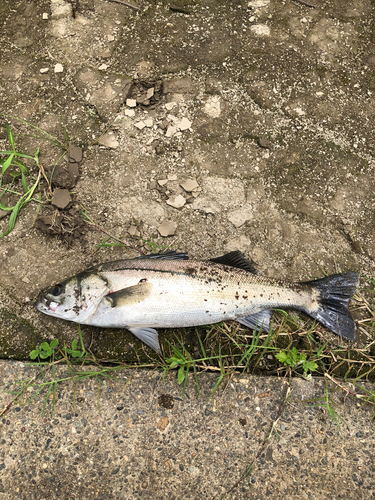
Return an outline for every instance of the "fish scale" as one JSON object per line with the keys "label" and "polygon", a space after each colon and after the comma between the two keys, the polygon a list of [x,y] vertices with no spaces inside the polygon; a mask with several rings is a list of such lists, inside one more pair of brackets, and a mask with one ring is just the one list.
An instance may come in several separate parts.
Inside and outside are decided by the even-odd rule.
{"label": "fish scale", "polygon": [[355,324],[348,310],[348,304],[358,285],[358,274],[353,272],[331,276],[318,280],[298,283],[276,280],[260,276],[252,263],[238,251],[207,261],[189,261],[186,254],[169,251],[138,258],[105,263],[92,268],[42,293],[35,307],[46,314],[85,324],[102,327],[126,328],[160,353],[160,348],[156,328],[183,327],[203,325],[228,320],[235,320],[252,328],[261,327],[268,332],[272,308],[294,308],[305,312],[342,337],[355,340]]}

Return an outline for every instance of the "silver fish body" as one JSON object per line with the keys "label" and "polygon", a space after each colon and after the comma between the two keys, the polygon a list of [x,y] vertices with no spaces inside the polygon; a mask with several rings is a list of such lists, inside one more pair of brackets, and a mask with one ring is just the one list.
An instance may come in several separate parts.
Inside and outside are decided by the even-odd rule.
{"label": "silver fish body", "polygon": [[272,308],[295,308],[303,311],[320,321],[333,331],[347,338],[355,338],[355,325],[347,309],[347,305],[358,284],[358,273],[348,273],[305,283],[289,283],[260,276],[249,261],[238,251],[210,261],[190,261],[185,254],[178,254],[171,251],[163,254],[154,254],[148,257],[106,263],[88,270],[42,293],[36,305],[37,309],[52,316],[98,327],[126,328],[160,353],[156,328],[183,327],[205,325],[227,320],[236,320],[253,328],[257,326],[268,331]]}

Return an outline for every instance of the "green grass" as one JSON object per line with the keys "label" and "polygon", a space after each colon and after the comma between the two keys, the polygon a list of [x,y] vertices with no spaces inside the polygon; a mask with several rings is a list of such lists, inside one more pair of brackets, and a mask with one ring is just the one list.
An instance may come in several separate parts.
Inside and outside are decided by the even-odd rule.
{"label": "green grass", "polygon": [[[41,202],[41,195],[36,199],[33,198],[35,191],[39,188],[39,184],[43,170],[39,160],[39,147],[33,155],[31,155],[18,151],[15,146],[14,135],[8,123],[6,123],[6,131],[12,150],[0,151],[0,164],[1,168],[0,185],[0,199],[7,194],[17,195],[18,199],[14,205],[5,205],[0,201],[0,209],[10,213],[8,229],[0,234],[0,238],[7,236],[14,228],[18,216],[23,207],[31,201],[36,201]],[[29,160],[37,170],[37,175],[31,173],[31,167],[26,167],[25,160]],[[6,185],[4,181],[6,173],[10,180]],[[15,191],[15,187],[23,191]]]}

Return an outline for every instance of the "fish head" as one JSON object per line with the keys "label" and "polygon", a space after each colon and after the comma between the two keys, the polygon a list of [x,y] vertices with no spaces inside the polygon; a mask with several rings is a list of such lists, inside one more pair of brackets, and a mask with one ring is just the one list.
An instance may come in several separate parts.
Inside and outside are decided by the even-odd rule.
{"label": "fish head", "polygon": [[67,320],[84,323],[95,313],[103,296],[107,294],[109,289],[108,280],[98,273],[86,271],[61,283],[55,285],[42,292],[35,304],[36,309],[48,315]]}

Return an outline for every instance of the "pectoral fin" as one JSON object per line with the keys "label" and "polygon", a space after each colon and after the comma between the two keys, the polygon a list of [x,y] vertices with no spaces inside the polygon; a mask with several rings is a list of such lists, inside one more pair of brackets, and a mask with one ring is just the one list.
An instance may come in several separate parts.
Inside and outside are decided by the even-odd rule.
{"label": "pectoral fin", "polygon": [[128,306],[136,304],[144,300],[151,292],[152,284],[146,281],[145,282],[141,281],[136,285],[125,288],[112,293],[105,296],[103,300],[107,305],[113,308],[124,306]]}
{"label": "pectoral fin", "polygon": [[145,343],[153,349],[159,354],[161,354],[161,352],[158,337],[158,333],[155,329],[147,327],[129,327],[128,325],[127,329]]}
{"label": "pectoral fin", "polygon": [[257,329],[258,331],[261,329],[264,331],[269,332],[271,315],[272,315],[272,310],[264,310],[249,316],[242,318],[236,320],[246,326],[252,329]]}

